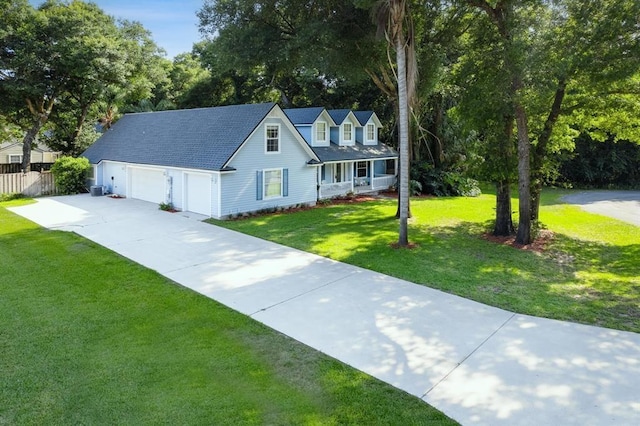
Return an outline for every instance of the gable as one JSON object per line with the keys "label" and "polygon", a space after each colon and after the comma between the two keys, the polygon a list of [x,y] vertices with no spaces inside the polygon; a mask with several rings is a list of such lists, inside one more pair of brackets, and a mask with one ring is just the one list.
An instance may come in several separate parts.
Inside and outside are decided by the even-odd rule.
{"label": "gable", "polygon": [[314,161],[319,161],[315,153],[310,147],[303,137],[282,109],[278,105],[274,105],[267,116],[262,119],[261,121],[251,133],[235,151],[223,165],[223,167],[227,167],[249,141],[256,140],[261,142],[252,142],[255,143],[264,143],[264,129],[265,123],[272,123],[284,126],[293,139],[302,149],[308,157],[305,161],[316,160]]}

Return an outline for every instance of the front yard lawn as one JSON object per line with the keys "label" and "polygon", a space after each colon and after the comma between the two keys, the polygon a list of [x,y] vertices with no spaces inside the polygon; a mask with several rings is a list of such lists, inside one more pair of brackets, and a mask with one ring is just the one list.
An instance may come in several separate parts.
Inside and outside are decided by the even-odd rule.
{"label": "front yard lawn", "polygon": [[415,198],[411,200],[410,241],[418,246],[413,249],[393,249],[389,244],[397,241],[396,200],[379,200],[348,204],[339,204],[293,213],[269,215],[234,221],[210,221],[215,224],[303,250],[421,284],[515,312],[631,331],[640,332],[640,228],[612,219],[584,212],[580,208],[562,203],[559,198],[568,192],[549,190],[542,194],[541,221],[555,236],[543,253],[522,250],[488,241],[481,236],[490,230],[495,206],[495,195],[487,194],[474,198]]}
{"label": "front yard lawn", "polygon": [[40,425],[101,424],[241,425],[422,424],[450,425],[455,423],[422,401],[317,352],[213,301],[175,284],[162,276],[72,233],[46,230],[4,209],[0,204],[0,424]]}

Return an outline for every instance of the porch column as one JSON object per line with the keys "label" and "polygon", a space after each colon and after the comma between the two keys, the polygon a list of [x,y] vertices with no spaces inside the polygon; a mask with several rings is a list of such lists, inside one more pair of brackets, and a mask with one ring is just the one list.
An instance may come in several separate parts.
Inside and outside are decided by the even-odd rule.
{"label": "porch column", "polygon": [[354,182],[355,184],[355,179],[356,167],[354,167],[356,163],[352,161],[353,162],[350,162],[344,163],[346,168],[347,167],[351,170],[348,170],[348,174],[350,177],[351,193],[355,192],[355,187]]}
{"label": "porch column", "polygon": [[371,190],[374,190],[374,181],[375,167],[374,160],[370,160],[372,161],[369,161],[369,165],[370,173],[369,172],[370,178],[370,182]]}

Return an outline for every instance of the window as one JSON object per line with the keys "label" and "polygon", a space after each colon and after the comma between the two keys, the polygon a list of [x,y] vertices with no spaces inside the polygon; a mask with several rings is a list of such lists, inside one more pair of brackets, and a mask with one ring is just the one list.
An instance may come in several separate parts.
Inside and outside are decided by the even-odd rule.
{"label": "window", "polygon": [[375,139],[375,125],[373,124],[367,124],[366,128],[367,134],[367,140],[370,141],[374,141]]}
{"label": "window", "polygon": [[336,173],[335,178],[335,182],[342,182],[342,164],[340,163],[338,163],[334,166],[336,167],[335,171]]}
{"label": "window", "polygon": [[324,122],[319,122],[317,123],[316,124],[316,142],[325,142],[326,140],[326,123]]}
{"label": "window", "polygon": [[356,177],[360,178],[361,177],[367,177],[368,175],[368,166],[367,162],[363,161],[360,161],[356,163]]}
{"label": "window", "polygon": [[266,125],[266,153],[280,153],[279,132],[280,128],[279,125]]}
{"label": "window", "polygon": [[22,163],[22,155],[14,154],[9,154],[9,163],[15,164],[19,164]]}
{"label": "window", "polygon": [[269,198],[280,197],[282,196],[282,169],[276,169],[272,170],[264,170],[264,197],[265,199]]}
{"label": "window", "polygon": [[343,139],[345,142],[352,141],[352,124],[350,123],[344,123],[343,126]]}

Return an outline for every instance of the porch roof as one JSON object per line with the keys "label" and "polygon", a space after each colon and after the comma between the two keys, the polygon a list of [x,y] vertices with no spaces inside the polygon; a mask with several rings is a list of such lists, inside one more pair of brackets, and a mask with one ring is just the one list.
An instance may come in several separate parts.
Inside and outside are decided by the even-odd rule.
{"label": "porch roof", "polygon": [[353,146],[340,146],[332,142],[329,147],[312,147],[322,162],[327,162],[376,159],[389,158],[397,158],[398,154],[394,149],[384,144],[380,143],[376,145],[364,145],[358,142]]}

